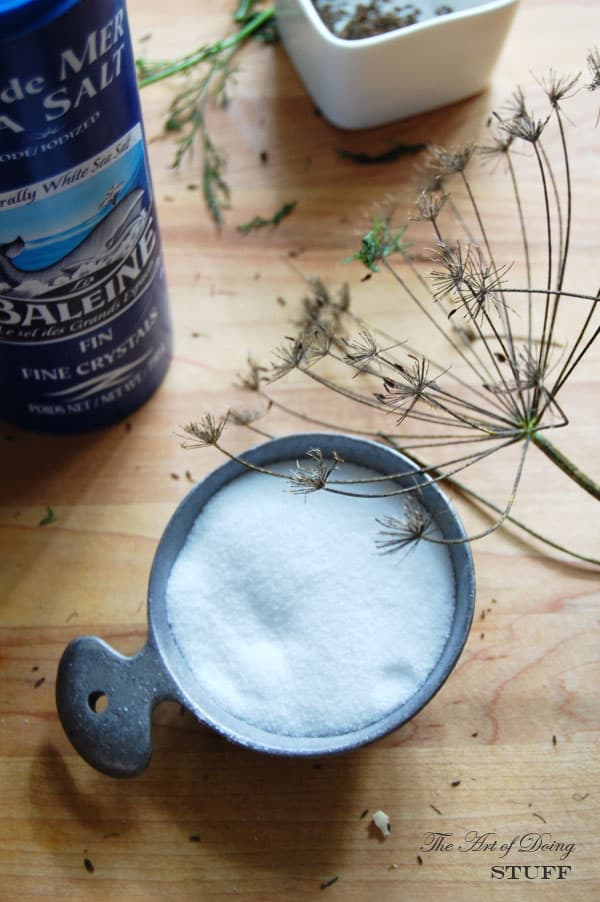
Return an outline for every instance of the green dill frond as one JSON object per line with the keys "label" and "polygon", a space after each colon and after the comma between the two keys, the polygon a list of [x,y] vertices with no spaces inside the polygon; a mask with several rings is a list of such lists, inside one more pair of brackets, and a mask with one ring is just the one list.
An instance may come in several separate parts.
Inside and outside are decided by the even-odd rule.
{"label": "green dill frond", "polygon": [[280,207],[270,217],[256,216],[251,219],[247,222],[237,227],[240,232],[244,235],[248,235],[251,231],[267,227],[274,228],[296,208],[297,201],[285,202],[281,207]]}
{"label": "green dill frond", "polygon": [[349,261],[359,261],[368,269],[373,272],[379,272],[378,264],[393,253],[399,253],[404,254],[410,246],[401,242],[406,228],[401,229],[394,233],[390,229],[389,223],[380,220],[376,218],[372,229],[363,236],[359,251],[346,260]]}

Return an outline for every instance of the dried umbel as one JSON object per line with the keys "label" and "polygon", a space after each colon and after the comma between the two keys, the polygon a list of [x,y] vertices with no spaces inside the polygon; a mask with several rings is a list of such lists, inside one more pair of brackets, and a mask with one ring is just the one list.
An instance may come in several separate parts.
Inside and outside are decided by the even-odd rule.
{"label": "dried umbel", "polygon": [[[261,368],[252,359],[242,384],[264,403],[260,434],[266,435],[268,413],[282,409],[318,426],[373,436],[398,448],[418,464],[417,478],[400,490],[394,479],[406,474],[390,474],[389,494],[413,495],[414,503],[406,504],[404,521],[384,523],[379,546],[384,551],[404,548],[416,540],[433,540],[430,517],[419,504],[419,491],[429,479],[451,483],[497,512],[494,524],[469,536],[469,540],[484,537],[509,520],[552,546],[587,561],[598,562],[592,557],[569,550],[514,519],[512,510],[529,452],[534,445],[590,496],[600,501],[600,486],[559,451],[547,435],[569,423],[562,405],[563,389],[598,337],[600,330],[600,297],[596,287],[586,293],[568,289],[567,266],[573,231],[573,179],[564,106],[578,91],[599,89],[598,51],[588,54],[591,83],[581,87],[580,76],[560,76],[553,72],[539,82],[548,111],[541,116],[529,111],[523,90],[517,89],[505,109],[490,118],[490,135],[484,144],[448,149],[433,147],[428,151],[414,219],[432,230],[433,247],[428,275],[418,265],[423,256],[405,242],[405,228],[393,227],[391,214],[379,214],[352,259],[360,261],[372,273],[388,273],[403,299],[414,303],[443,349],[443,359],[435,359],[404,334],[399,338],[370,325],[351,310],[347,288],[333,295],[320,280],[311,279],[297,334],[277,351],[272,366]],[[500,261],[497,257],[480,184],[472,180],[470,172],[478,163],[489,169],[490,160],[498,160],[494,175],[507,175],[507,205],[513,207],[520,250],[519,260]],[[497,505],[461,483],[462,472],[510,447],[518,449],[513,480],[504,503]],[[321,419],[283,405],[269,387],[293,372],[301,373],[331,394],[330,415]],[[317,448],[296,473],[295,491],[341,491],[369,497],[369,485],[345,483],[335,461],[324,461]],[[533,253],[528,234],[530,192],[524,192],[519,170],[526,160],[541,187],[534,212],[542,220],[545,245]],[[369,410],[364,423],[379,417],[380,426],[359,430],[336,419],[339,397]],[[565,314],[570,334],[562,332]],[[223,450],[221,431],[215,443]]]}

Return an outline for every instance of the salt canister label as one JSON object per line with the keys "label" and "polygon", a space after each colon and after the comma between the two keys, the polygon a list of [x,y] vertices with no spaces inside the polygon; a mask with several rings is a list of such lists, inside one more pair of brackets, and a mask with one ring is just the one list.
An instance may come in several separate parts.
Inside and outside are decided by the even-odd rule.
{"label": "salt canister label", "polygon": [[165,375],[171,353],[171,331],[165,280],[125,6],[122,0],[89,0],[54,2],[47,0],[26,0],[5,16],[0,4],[0,357],[0,416],[27,427],[52,432],[80,431],[104,425],[124,417],[149,397]]}

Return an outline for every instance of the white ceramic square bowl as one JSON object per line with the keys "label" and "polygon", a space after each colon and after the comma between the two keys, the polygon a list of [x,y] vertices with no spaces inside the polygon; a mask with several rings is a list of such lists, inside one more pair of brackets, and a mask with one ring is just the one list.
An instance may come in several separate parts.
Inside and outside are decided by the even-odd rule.
{"label": "white ceramic square bowl", "polygon": [[282,40],[295,67],[313,100],[325,117],[336,126],[348,129],[372,127],[439,107],[475,94],[485,87],[512,21],[519,0],[448,0],[455,12],[425,19],[419,23],[382,34],[355,40],[340,39],[331,32],[320,18],[311,0],[275,0],[276,15]]}

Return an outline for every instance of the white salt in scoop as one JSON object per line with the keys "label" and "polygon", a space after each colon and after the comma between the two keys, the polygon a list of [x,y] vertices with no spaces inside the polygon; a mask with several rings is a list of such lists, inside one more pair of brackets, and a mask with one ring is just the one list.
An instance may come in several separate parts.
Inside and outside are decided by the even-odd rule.
{"label": "white salt in scoop", "polygon": [[353,749],[380,738],[408,721],[436,694],[454,667],[468,635],[474,610],[475,584],[471,553],[462,524],[438,486],[417,473],[416,464],[382,444],[346,435],[318,433],[275,438],[244,453],[250,466],[289,469],[282,461],[304,460],[310,448],[320,448],[326,458],[338,454],[350,463],[337,468],[334,477],[375,473],[403,475],[387,488],[422,484],[422,502],[450,545],[420,544],[398,554],[380,555],[373,544],[379,531],[375,517],[402,516],[400,498],[349,499],[320,492],[305,497],[288,493],[285,480],[248,473],[239,461],[228,461],[196,485],[181,502],[162,535],[153,560],[148,589],[148,638],[142,650],[127,658],[95,635],[75,638],[62,653],[56,680],[57,710],[66,733],[79,754],[103,773],[121,777],[139,775],[148,765],[152,752],[152,713],[157,704],[170,698],[227,738],[258,751],[296,756],[329,754]]}
{"label": "white salt in scoop", "polygon": [[[377,517],[402,517],[403,497],[356,499],[323,491],[303,495],[291,494],[287,481],[248,471],[230,482],[208,500],[196,519],[172,567],[166,589],[167,619],[175,641],[198,683],[198,690],[221,708],[245,722],[277,735],[315,737],[330,736],[361,729],[379,720],[415,694],[441,657],[452,626],[455,602],[455,576],[448,546],[422,540],[392,555],[376,551]],[[336,479],[353,479],[377,476],[372,470],[344,463],[335,470]],[[391,483],[370,483],[368,493],[389,491]],[[295,469],[295,460],[276,465],[284,473]],[[351,491],[363,491],[364,487],[343,486]]]}

